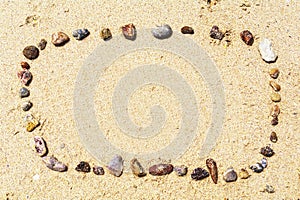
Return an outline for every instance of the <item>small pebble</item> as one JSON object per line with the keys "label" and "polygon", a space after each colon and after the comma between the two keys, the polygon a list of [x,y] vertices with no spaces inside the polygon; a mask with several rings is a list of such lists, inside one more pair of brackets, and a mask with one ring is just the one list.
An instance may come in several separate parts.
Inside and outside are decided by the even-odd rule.
{"label": "small pebble", "polygon": [[265,38],[266,39],[263,39],[259,45],[259,49],[261,56],[264,61],[269,63],[271,62],[275,62],[277,58],[277,56],[274,52],[272,48],[272,44],[270,40]]}
{"label": "small pebble", "polygon": [[276,125],[279,123],[278,118],[279,117],[273,117],[273,119],[271,121],[271,125],[275,126]]}
{"label": "small pebble", "polygon": [[24,119],[24,120],[26,124],[26,126],[25,126],[27,131],[30,132],[34,130],[34,129],[40,125],[39,121],[31,114],[27,114]]}
{"label": "small pebble", "polygon": [[218,178],[218,170],[217,165],[215,161],[212,159],[210,158],[206,160],[206,165],[209,170],[209,172],[214,183],[217,184]]}
{"label": "small pebble", "polygon": [[214,39],[222,40],[224,37],[224,33],[223,33],[220,31],[218,26],[213,26],[211,30],[210,31],[210,37]]}
{"label": "small pebble", "polygon": [[194,29],[193,28],[188,26],[185,26],[181,28],[182,35],[183,34],[194,34]]}
{"label": "small pebble", "polygon": [[20,71],[17,73],[18,78],[21,80],[21,83],[27,86],[29,85],[32,79],[32,75],[30,71],[26,69],[24,69]]}
{"label": "small pebble", "polygon": [[40,179],[40,178],[39,174],[36,174],[32,177],[34,181],[36,181]]}
{"label": "small pebble", "polygon": [[181,165],[179,166],[175,166],[173,170],[178,176],[185,176],[187,173],[188,169],[185,165]]}
{"label": "small pebble", "polygon": [[53,33],[52,36],[52,43],[56,46],[62,46],[67,43],[70,39],[68,35],[62,32],[56,32],[58,33]]}
{"label": "small pebble", "polygon": [[202,168],[196,168],[196,170],[195,168],[191,174],[191,178],[195,180],[201,180],[209,176],[209,175],[208,171]]}
{"label": "small pebble", "polygon": [[278,117],[280,113],[280,107],[278,105],[274,105],[271,109],[270,115],[273,117]]}
{"label": "small pebble", "polygon": [[269,145],[268,146],[261,148],[261,149],[260,153],[265,156],[268,157],[270,157],[274,155],[274,152]]}
{"label": "small pebble", "polygon": [[107,167],[110,173],[111,174],[117,177],[121,176],[123,172],[123,165],[124,161],[122,157],[119,155],[115,155],[113,159],[110,162]]}
{"label": "small pebble", "polygon": [[272,68],[269,72],[271,78],[276,79],[278,78],[279,74],[279,69],[277,68]]}
{"label": "small pebble", "polygon": [[251,46],[253,44],[254,40],[254,38],[251,32],[247,30],[245,30],[241,32],[240,35],[241,39],[248,45]]}
{"label": "small pebble", "polygon": [[62,172],[67,171],[67,166],[63,163],[59,161],[53,156],[46,156],[42,157],[43,162],[45,163],[48,168],[55,171]]}
{"label": "small pebble", "polygon": [[28,97],[30,94],[30,92],[27,88],[23,87],[22,87],[19,92],[19,96],[22,98]]}
{"label": "small pebble", "polygon": [[33,142],[34,140],[34,144],[33,146],[35,151],[38,155],[42,157],[47,154],[48,151],[47,148],[46,144],[43,138],[39,136],[35,136]]}
{"label": "small pebble", "polygon": [[30,65],[26,62],[22,61],[24,62],[21,62],[21,65],[22,69],[28,69],[26,70],[30,69]]}
{"label": "small pebble", "polygon": [[157,27],[152,29],[152,31],[151,31],[154,37],[158,39],[166,39],[172,36],[173,32],[170,26],[166,24],[161,26],[157,26]]}
{"label": "small pebble", "polygon": [[278,139],[276,132],[272,132],[270,136],[270,141],[274,143],[276,143]]}
{"label": "small pebble", "polygon": [[239,173],[239,177],[242,179],[246,179],[250,177],[251,176],[247,170],[245,169],[241,169],[241,171]]}
{"label": "small pebble", "polygon": [[229,182],[233,182],[237,180],[237,174],[232,167],[230,169],[229,167],[223,175],[223,177],[224,181]]}
{"label": "small pebble", "polygon": [[264,169],[264,167],[260,164],[262,163],[257,163],[250,166],[250,168],[251,170],[257,173],[259,173],[263,171]]}
{"label": "small pebble", "polygon": [[47,42],[45,39],[40,39],[42,40],[38,43],[38,48],[39,46],[40,50],[44,50],[46,48]]}
{"label": "small pebble", "polygon": [[274,193],[275,191],[274,187],[270,185],[267,184],[264,190],[264,192],[270,193]]}
{"label": "small pebble", "polygon": [[28,59],[32,60],[37,58],[39,55],[39,49],[36,47],[32,45],[30,46],[25,47],[23,51],[23,55]]}
{"label": "small pebble", "polygon": [[131,160],[130,165],[132,171],[134,175],[139,176],[137,177],[142,177],[146,175],[146,173],[144,169],[140,163],[136,158],[135,158]]}
{"label": "small pebble", "polygon": [[277,92],[280,91],[281,87],[281,86],[274,81],[269,81],[269,85],[273,88],[273,90]]}
{"label": "small pebble", "polygon": [[104,175],[105,173],[103,167],[98,166],[94,166],[93,169],[94,174],[99,175]]}
{"label": "small pebble", "polygon": [[33,104],[29,101],[27,101],[23,103],[22,106],[21,105],[23,111],[27,111],[31,109],[29,108],[31,108]]}
{"label": "small pebble", "polygon": [[136,30],[135,26],[131,23],[132,24],[128,24],[124,26],[122,26],[122,32],[125,38],[129,40],[135,40],[136,38]]}
{"label": "small pebble", "polygon": [[105,41],[106,41],[112,38],[112,34],[110,30],[111,29],[105,28],[103,29],[102,29],[100,33],[100,37]]}
{"label": "small pebble", "polygon": [[281,97],[279,93],[272,92],[274,93],[271,93],[270,97],[273,102],[280,102],[281,101]]}
{"label": "small pebble", "polygon": [[173,165],[171,164],[156,164],[158,165],[154,165],[149,168],[149,174],[153,175],[154,176],[160,176],[170,174],[173,170]]}
{"label": "small pebble", "polygon": [[88,162],[82,161],[76,166],[75,170],[79,172],[83,172],[86,173],[90,172],[91,168]]}
{"label": "small pebble", "polygon": [[90,33],[87,29],[76,29],[78,30],[74,30],[72,34],[73,36],[76,40],[81,40],[87,37]]}
{"label": "small pebble", "polygon": [[261,161],[261,166],[264,168],[266,168],[268,165],[267,159],[265,158],[264,157]]}

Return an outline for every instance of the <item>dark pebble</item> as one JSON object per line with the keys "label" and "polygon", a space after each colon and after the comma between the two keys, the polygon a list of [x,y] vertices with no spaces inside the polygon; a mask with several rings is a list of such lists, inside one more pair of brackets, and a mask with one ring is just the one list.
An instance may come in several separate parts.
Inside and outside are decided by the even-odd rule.
{"label": "dark pebble", "polygon": [[93,169],[94,174],[99,175],[104,175],[105,172],[104,171],[103,167],[98,166],[94,166]]}
{"label": "dark pebble", "polygon": [[84,173],[90,172],[91,169],[89,163],[82,161],[77,165],[77,167],[75,169],[76,171],[81,172],[86,172]]}
{"label": "dark pebble", "polygon": [[274,151],[272,150],[270,146],[266,146],[266,147],[261,148],[261,152],[260,153],[265,156],[268,157],[270,157],[274,155]]}
{"label": "dark pebble", "polygon": [[30,69],[30,65],[26,62],[21,62],[21,65],[22,69]]}
{"label": "dark pebble", "polygon": [[30,92],[27,88],[23,87],[22,87],[19,92],[19,96],[22,98],[28,97],[30,94]]}
{"label": "dark pebble", "polygon": [[23,55],[27,58],[31,60],[36,59],[39,55],[39,49],[37,47],[33,46],[28,46],[26,47],[25,47],[23,51]]}
{"label": "dark pebble", "polygon": [[253,44],[254,40],[253,36],[251,32],[247,30],[245,30],[241,32],[240,35],[241,38],[245,43],[246,44],[250,46]]}
{"label": "dark pebble", "polygon": [[45,39],[40,39],[42,40],[38,43],[38,48],[39,46],[40,50],[44,50],[46,48],[47,42]]}
{"label": "dark pebble", "polygon": [[25,102],[22,104],[22,109],[23,111],[27,111],[30,110],[31,106],[32,108],[32,103],[29,101]]}
{"label": "dark pebble", "polygon": [[270,136],[270,141],[274,143],[276,143],[278,139],[276,132],[272,132]]}
{"label": "dark pebble", "polygon": [[276,125],[278,124],[278,117],[273,117],[273,119],[271,121],[271,125],[275,126]]}
{"label": "dark pebble", "polygon": [[194,169],[191,175],[191,178],[195,180],[201,180],[209,176],[209,175],[208,171],[202,168],[198,168]]}
{"label": "dark pebble", "polygon": [[210,37],[214,39],[222,40],[224,37],[224,33],[223,33],[220,31],[218,26],[213,26],[210,32]]}
{"label": "dark pebble", "polygon": [[183,34],[194,34],[194,32],[193,28],[188,26],[185,26],[181,28],[182,35]]}
{"label": "dark pebble", "polygon": [[78,29],[74,31],[73,32],[72,34],[73,36],[76,40],[81,40],[87,37],[90,33],[87,29]]}
{"label": "dark pebble", "polygon": [[32,79],[32,75],[30,71],[26,69],[24,69],[20,71],[17,73],[18,78],[21,80],[21,83],[27,86],[29,85]]}
{"label": "dark pebble", "polygon": [[156,164],[158,165],[154,165],[149,168],[149,173],[152,175],[156,176],[160,176],[170,174],[173,170],[173,165],[171,164]]}

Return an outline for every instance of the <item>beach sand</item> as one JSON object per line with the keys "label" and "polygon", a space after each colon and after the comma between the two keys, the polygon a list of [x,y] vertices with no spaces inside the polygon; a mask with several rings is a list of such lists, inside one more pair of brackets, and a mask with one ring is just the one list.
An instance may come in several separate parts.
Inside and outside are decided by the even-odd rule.
{"label": "beach sand", "polygon": [[[2,51],[0,61],[3,71],[0,81],[1,114],[0,119],[1,143],[0,150],[1,180],[0,199],[247,199],[300,199],[300,181],[299,177],[300,157],[299,111],[300,71],[299,62],[300,48],[299,43],[300,1],[266,0],[249,1],[251,6],[242,6],[243,0],[234,1],[220,0],[208,10],[206,1],[158,1],[146,3],[139,1],[48,1],[35,1],[2,1],[0,14],[2,23],[0,34]],[[107,173],[103,176],[97,176],[92,173],[83,174],[73,170],[80,161],[86,161],[93,165],[105,165],[89,154],[80,139],[74,117],[74,94],[76,78],[85,60],[97,46],[106,43],[98,36],[101,28],[109,27],[114,35],[121,34],[120,27],[129,23],[135,24],[137,31],[163,24],[168,24],[177,32],[184,26],[188,25],[194,28],[196,34],[187,36],[204,49],[215,64],[223,81],[226,102],[225,107],[226,112],[222,132],[213,150],[204,159],[198,155],[204,138],[203,134],[208,127],[211,119],[211,100],[202,78],[190,65],[182,66],[182,61],[174,55],[153,50],[137,53],[149,59],[158,60],[162,58],[164,63],[179,71],[195,91],[197,102],[199,102],[201,115],[198,128],[199,133],[190,147],[174,164],[184,164],[190,168],[187,176],[179,177],[174,173],[161,177],[148,175],[142,178],[138,178],[127,172],[117,178]],[[127,150],[134,149],[141,153],[144,146],[137,141],[129,141],[124,137],[114,121],[109,100],[113,91],[113,87],[120,76],[134,67],[130,64],[135,54],[124,57],[121,63],[117,61],[103,75],[103,81],[95,95],[95,107],[98,122],[105,131],[111,130],[113,134],[108,136],[113,143]],[[150,123],[149,110],[153,102],[162,104],[169,116],[162,137],[167,138],[168,132],[173,136],[181,118],[180,103],[172,93],[160,85],[154,90],[147,86],[136,92],[128,109],[138,125],[144,126]],[[20,107],[24,99],[20,99],[18,92],[22,86],[16,75],[20,68],[20,61],[28,61],[34,78],[29,87],[31,93],[28,99],[34,104],[30,112],[40,120],[41,125],[32,132],[26,132],[23,119],[26,114]],[[260,148],[270,144],[269,136],[272,131],[278,132],[278,143],[272,145],[276,155],[268,159],[270,165],[260,174],[251,172],[251,177],[247,179],[240,179],[232,183],[226,183],[222,178],[223,172],[231,165],[238,173],[241,168],[247,168],[261,159]],[[39,156],[33,151],[30,143],[35,135],[41,135],[47,143],[49,153],[68,165],[69,171],[62,173],[52,171],[46,167]],[[274,104],[270,99],[269,70],[274,67],[280,68],[280,75],[276,81],[281,85],[281,95],[279,124],[274,127],[270,125],[269,109]],[[217,161],[219,172],[219,183],[214,185],[210,177],[200,181],[191,180],[190,172],[197,167],[206,168],[205,160],[210,157]],[[275,63],[268,64],[262,60],[258,50],[259,42],[265,37],[270,39],[278,58]],[[21,53],[25,46],[36,45],[43,37],[49,42],[36,60],[27,60]],[[212,25],[217,25],[223,31],[230,30],[231,44],[226,48],[223,41],[219,44],[208,36]],[[63,47],[55,47],[51,42],[51,34],[58,31],[62,31],[68,34],[72,40]],[[87,28],[92,33],[85,39],[77,42],[72,36],[72,31],[79,28]],[[253,46],[247,46],[239,37],[240,32],[247,29],[253,33],[255,40]],[[34,15],[39,16],[38,22],[24,25],[26,17]],[[144,150],[159,148],[160,143],[150,140]],[[275,188],[275,193],[261,192],[267,183]]]}

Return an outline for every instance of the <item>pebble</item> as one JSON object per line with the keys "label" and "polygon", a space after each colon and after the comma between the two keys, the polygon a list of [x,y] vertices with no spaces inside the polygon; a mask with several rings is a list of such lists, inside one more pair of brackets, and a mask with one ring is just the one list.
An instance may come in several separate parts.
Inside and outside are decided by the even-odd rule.
{"label": "pebble", "polygon": [[188,26],[185,26],[181,28],[182,35],[183,34],[194,34],[194,29],[193,28]]}
{"label": "pebble", "polygon": [[110,173],[111,174],[117,177],[121,176],[123,171],[123,162],[124,162],[123,158],[119,155],[115,155],[113,159],[110,162],[107,167]]}
{"label": "pebble", "polygon": [[94,166],[93,169],[94,174],[99,175],[104,175],[105,173],[103,167],[99,166]]}
{"label": "pebble", "polygon": [[271,121],[271,125],[275,126],[276,125],[279,123],[278,118],[279,117],[273,117],[273,119]]}
{"label": "pebble", "polygon": [[209,172],[214,183],[217,184],[218,178],[218,170],[217,165],[215,161],[212,159],[210,158],[206,160],[206,165],[209,170]]}
{"label": "pebble", "polygon": [[22,87],[19,92],[19,96],[22,98],[28,97],[30,94],[30,92],[27,88],[23,87]]}
{"label": "pebble", "polygon": [[251,176],[247,170],[245,169],[241,169],[241,171],[239,173],[239,177],[242,179],[246,179],[250,177]]}
{"label": "pebble", "polygon": [[140,163],[136,158],[135,158],[131,160],[130,165],[132,171],[134,175],[139,176],[137,177],[142,177],[146,175],[146,173],[144,169]]}
{"label": "pebble", "polygon": [[30,65],[26,62],[23,61],[19,64],[21,64],[22,69],[30,69]]}
{"label": "pebble", "polygon": [[222,40],[224,37],[224,33],[223,33],[220,31],[218,26],[213,26],[211,30],[210,31],[210,37],[214,39]]}
{"label": "pebble", "polygon": [[154,165],[149,168],[149,174],[153,175],[154,176],[160,176],[170,174],[173,170],[173,165],[171,164],[156,164],[158,165]]}
{"label": "pebble", "polygon": [[45,39],[40,39],[42,40],[38,43],[38,48],[39,46],[40,50],[44,50],[46,48],[47,42]]}
{"label": "pebble", "polygon": [[100,33],[100,37],[105,41],[106,41],[112,38],[112,34],[110,30],[111,29],[105,28],[103,29],[102,29]]}
{"label": "pebble", "polygon": [[128,24],[124,26],[122,26],[122,32],[125,38],[129,40],[135,40],[136,38],[136,30],[135,26],[131,23],[129,24]]}
{"label": "pebble", "polygon": [[273,102],[280,102],[281,101],[281,97],[279,93],[272,92],[274,93],[271,93],[270,97]]}
{"label": "pebble", "polygon": [[273,117],[278,117],[280,113],[280,107],[278,105],[274,105],[271,109],[270,115]]}
{"label": "pebble", "polygon": [[188,169],[185,165],[181,165],[179,166],[175,166],[173,170],[178,176],[185,176],[187,173]]}
{"label": "pebble", "polygon": [[151,31],[154,37],[158,39],[166,39],[172,36],[173,32],[170,26],[166,24],[161,26],[157,26],[157,27],[152,29],[152,31]]}
{"label": "pebble", "polygon": [[269,81],[269,85],[273,88],[273,90],[277,92],[280,91],[281,87],[281,86],[274,81]]}
{"label": "pebble", "polygon": [[225,182],[233,182],[237,180],[237,174],[232,167],[231,167],[227,169],[223,175],[223,178]]}
{"label": "pebble", "polygon": [[30,46],[28,46],[23,49],[23,54],[26,58],[31,60],[36,59],[39,55],[39,49],[36,47],[32,45]]}
{"label": "pebble", "polygon": [[28,69],[24,69],[20,71],[17,73],[18,78],[21,80],[21,83],[27,86],[29,85],[32,79],[32,75],[30,71]]}
{"label": "pebble", "polygon": [[270,141],[274,143],[276,143],[278,139],[276,132],[272,132],[270,136]]}
{"label": "pebble", "polygon": [[47,148],[46,144],[43,138],[39,136],[35,136],[33,142],[34,140],[34,144],[33,146],[35,151],[38,155],[42,157],[47,154],[48,151]]}
{"label": "pebble", "polygon": [[199,167],[199,168],[194,169],[192,173],[191,174],[191,178],[195,180],[201,180],[209,176],[209,175],[208,171],[204,169]]}
{"label": "pebble", "polygon": [[262,163],[257,163],[250,166],[250,168],[251,170],[257,173],[259,173],[263,171],[264,169],[264,167],[260,164]]}
{"label": "pebble", "polygon": [[76,166],[75,170],[79,172],[82,172],[87,173],[91,171],[91,168],[88,162],[82,161]]}
{"label": "pebble", "polygon": [[261,149],[260,153],[265,156],[268,157],[270,157],[274,155],[274,153],[273,148],[272,150],[269,144],[268,146],[261,148]]}
{"label": "pebble", "polygon": [[22,106],[21,105],[23,111],[27,111],[31,109],[29,108],[31,108],[33,104],[29,101],[27,101],[23,103]]}
{"label": "pebble", "polygon": [[279,75],[279,69],[277,68],[272,68],[269,72],[270,77],[274,79],[277,79]]}
{"label": "pebble", "polygon": [[259,49],[261,56],[263,60],[269,63],[270,62],[275,62],[277,58],[277,56],[274,52],[272,48],[272,44],[270,40],[266,38],[264,39],[263,39],[259,45]]}
{"label": "pebble", "polygon": [[68,35],[62,32],[56,32],[58,33],[53,33],[52,36],[52,43],[56,46],[62,46],[67,43],[70,39]]}
{"label": "pebble", "polygon": [[72,34],[75,39],[77,40],[81,40],[87,37],[90,33],[88,30],[89,29],[76,29],[78,30],[74,30]]}
{"label": "pebble", "polygon": [[26,130],[29,132],[33,131],[34,129],[40,125],[39,121],[31,114],[27,114],[24,119],[24,120],[26,123]]}
{"label": "pebble", "polygon": [[261,166],[264,168],[266,168],[268,165],[267,159],[265,158],[264,157],[261,161]]}
{"label": "pebble", "polygon": [[58,160],[58,159],[53,156],[46,156],[42,157],[43,162],[45,163],[48,168],[55,171],[62,172],[67,171],[68,167],[63,163],[59,161]]}
{"label": "pebble", "polygon": [[266,184],[266,186],[264,190],[264,192],[270,193],[274,193],[275,191],[274,187],[270,185]]}
{"label": "pebble", "polygon": [[254,38],[251,32],[247,30],[245,30],[241,32],[240,35],[241,39],[248,45],[251,46],[254,42]]}

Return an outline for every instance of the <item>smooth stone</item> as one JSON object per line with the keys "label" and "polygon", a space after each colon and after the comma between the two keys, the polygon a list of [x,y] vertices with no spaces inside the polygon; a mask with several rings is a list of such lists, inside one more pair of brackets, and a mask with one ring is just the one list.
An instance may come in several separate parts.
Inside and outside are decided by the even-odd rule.
{"label": "smooth stone", "polygon": [[267,62],[275,62],[277,58],[277,56],[273,50],[272,48],[272,44],[270,40],[266,38],[262,40],[259,45],[259,49],[262,59]]}

